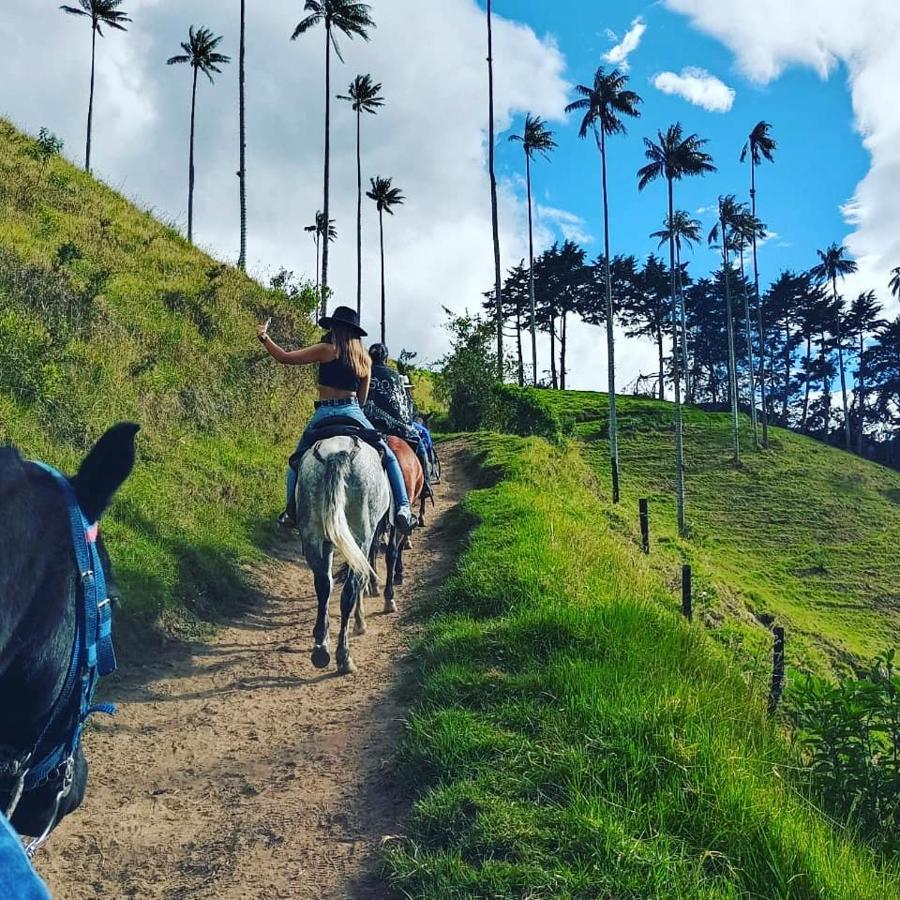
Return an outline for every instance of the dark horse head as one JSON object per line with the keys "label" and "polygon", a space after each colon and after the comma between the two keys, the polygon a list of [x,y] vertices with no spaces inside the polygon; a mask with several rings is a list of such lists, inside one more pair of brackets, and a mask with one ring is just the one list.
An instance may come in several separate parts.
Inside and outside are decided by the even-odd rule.
{"label": "dark horse head", "polygon": [[[23,460],[13,447],[0,447],[0,666],[0,775],[5,764],[33,750],[35,761],[50,748],[34,747],[65,683],[75,637],[79,579],[67,506],[63,493],[51,475],[37,465]],[[130,473],[134,463],[137,425],[126,423],[115,426],[102,436],[71,480],[77,502],[88,521],[96,523]],[[52,782],[23,793],[11,822],[21,834],[40,835],[52,819],[59,785]],[[60,804],[57,821],[82,804],[89,770],[80,745],[75,756],[72,788]],[[4,782],[0,782],[0,815],[11,799]],[[73,728],[79,710],[73,708],[64,728]],[[98,551],[108,573],[108,557],[98,538]]]}

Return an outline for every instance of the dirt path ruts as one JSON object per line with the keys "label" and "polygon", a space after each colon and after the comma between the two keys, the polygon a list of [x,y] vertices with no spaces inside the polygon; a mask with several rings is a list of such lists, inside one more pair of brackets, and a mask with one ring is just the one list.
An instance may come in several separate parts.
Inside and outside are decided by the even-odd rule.
{"label": "dirt path ruts", "polygon": [[[221,631],[214,641],[167,653],[118,677],[110,692],[120,707],[116,719],[99,721],[85,737],[91,774],[85,806],[61,825],[36,861],[57,900],[140,898],[242,900],[377,898],[383,893],[376,874],[378,848],[383,836],[395,833],[404,812],[403,777],[389,766],[406,711],[395,696],[399,665],[411,631],[402,614],[415,595],[432,589],[448,572],[456,548],[445,519],[467,488],[460,446],[441,447],[445,475],[426,529],[416,533],[406,569],[407,581],[398,594],[401,616],[381,615],[382,599],[367,600],[369,634],[352,640],[357,674],[344,678],[314,670],[309,660],[316,604],[308,569],[296,563],[297,545],[285,543],[285,553],[254,574],[261,598],[254,610]],[[336,597],[330,606],[333,622],[340,612]]]}

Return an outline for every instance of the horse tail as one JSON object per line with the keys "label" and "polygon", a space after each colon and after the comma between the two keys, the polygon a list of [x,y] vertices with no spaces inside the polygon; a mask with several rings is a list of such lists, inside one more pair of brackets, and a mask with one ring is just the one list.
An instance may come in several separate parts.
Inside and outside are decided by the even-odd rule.
{"label": "horse tail", "polygon": [[361,581],[365,582],[374,575],[366,555],[360,548],[355,539],[347,519],[346,510],[347,497],[346,486],[352,471],[353,452],[339,451],[327,457],[324,462],[322,525],[325,538],[334,545],[344,557],[350,569]]}

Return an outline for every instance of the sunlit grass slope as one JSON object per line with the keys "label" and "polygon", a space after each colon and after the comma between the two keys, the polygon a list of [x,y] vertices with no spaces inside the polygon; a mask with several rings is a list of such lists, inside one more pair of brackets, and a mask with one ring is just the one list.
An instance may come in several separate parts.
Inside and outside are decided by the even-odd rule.
{"label": "sunlit grass slope", "polygon": [[790,786],[791,757],[764,711],[764,689],[741,678],[728,653],[700,625],[689,626],[675,610],[667,586],[641,553],[598,508],[590,470],[575,448],[556,450],[541,439],[492,436],[474,439],[491,487],[471,493],[462,506],[473,530],[458,569],[423,611],[431,615],[414,657],[416,704],[398,765],[417,797],[404,839],[388,844],[385,863],[391,883],[408,898],[442,900],[454,898],[736,898],[763,897],[853,900],[898,897],[896,871],[879,870],[873,855],[830,824]]}
{"label": "sunlit grass slope", "polygon": [[185,607],[210,614],[236,591],[238,563],[255,554],[254,536],[279,505],[283,462],[312,400],[307,380],[265,359],[255,338],[254,323],[271,314],[274,332],[288,341],[307,337],[311,328],[304,310],[282,293],[269,291],[190,246],[179,234],[57,157],[44,165],[31,155],[34,143],[0,121],[0,440],[13,440],[28,454],[71,469],[94,439],[113,422],[129,418],[141,424],[138,467],[107,519],[106,534],[122,590],[124,609],[139,617],[180,616]]}
{"label": "sunlit grass slope", "polygon": [[[710,624],[720,624],[726,637],[754,642],[753,630],[732,630],[736,615],[773,616],[788,628],[789,658],[798,665],[820,670],[873,658],[879,652],[900,642],[900,474],[784,429],[770,429],[770,450],[753,451],[748,418],[741,417],[742,465],[732,465],[730,416],[687,408],[685,414],[687,516],[691,532],[689,540],[678,540],[675,526],[673,405],[645,399],[619,398],[620,445],[623,503],[618,513],[632,530],[637,528],[637,500],[646,496],[650,502],[654,561],[677,578],[682,560],[694,565],[698,606]],[[604,498],[609,494],[606,394],[541,391],[538,396],[561,415],[576,418],[575,431],[594,470]]]}

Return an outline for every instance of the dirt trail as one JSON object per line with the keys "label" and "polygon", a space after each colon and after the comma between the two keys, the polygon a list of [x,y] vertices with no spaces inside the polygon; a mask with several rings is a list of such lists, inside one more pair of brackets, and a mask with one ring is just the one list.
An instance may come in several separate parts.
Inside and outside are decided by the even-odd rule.
{"label": "dirt trail", "polygon": [[[156,661],[128,669],[107,691],[120,705],[116,719],[100,721],[85,737],[91,776],[85,806],[62,824],[36,862],[58,900],[141,898],[243,900],[247,898],[376,898],[382,895],[376,872],[378,848],[383,836],[396,833],[404,811],[403,778],[389,763],[403,726],[405,710],[395,695],[399,665],[412,629],[402,615],[414,597],[436,586],[452,565],[455,546],[445,518],[467,488],[459,446],[443,445],[445,482],[436,487],[437,506],[407,557],[407,582],[398,594],[400,616],[381,615],[382,599],[367,600],[369,634],[351,640],[358,673],[344,678],[315,670],[309,661],[316,604],[310,576],[293,542],[254,576],[261,596],[251,612],[221,631],[215,641],[164,652]],[[332,621],[339,615],[339,601],[332,598]]]}

